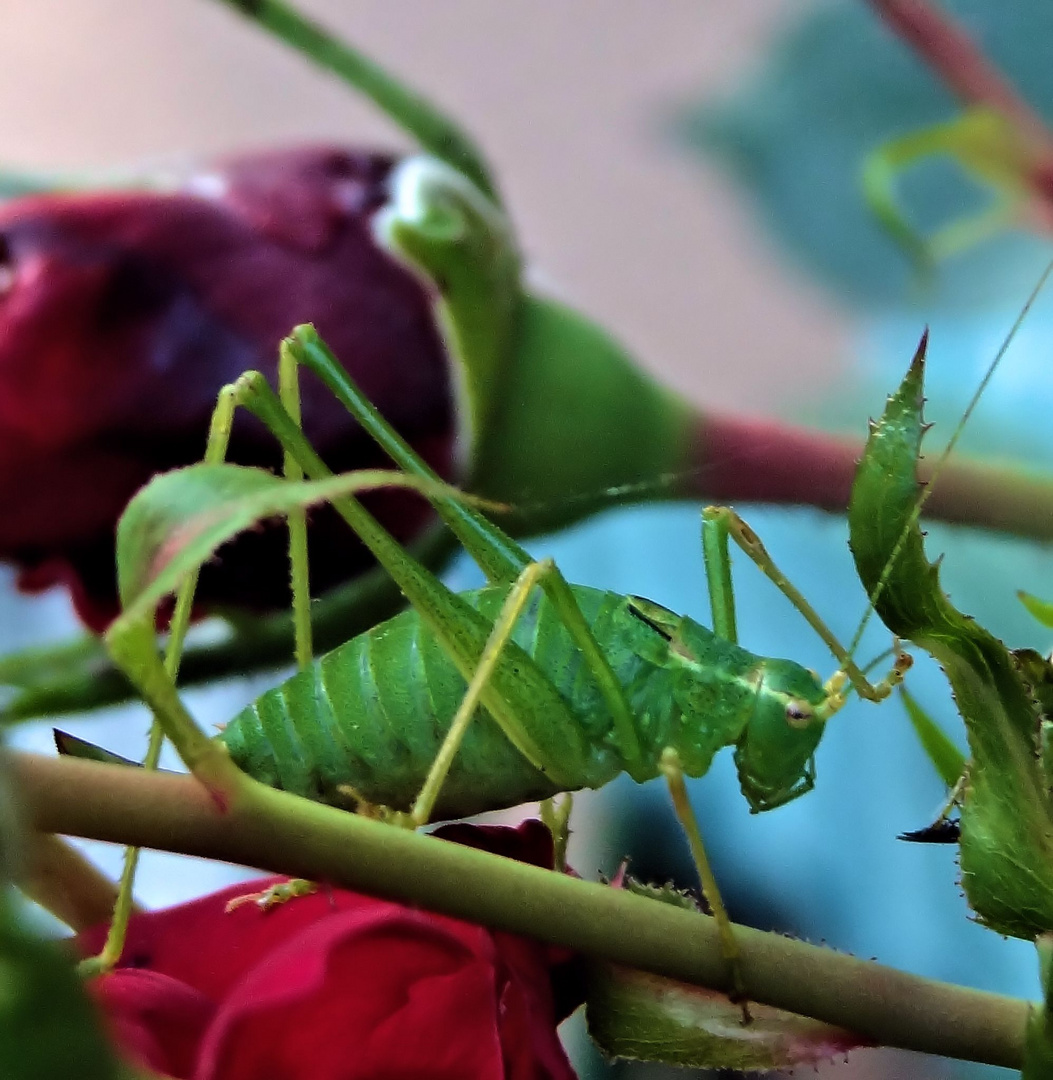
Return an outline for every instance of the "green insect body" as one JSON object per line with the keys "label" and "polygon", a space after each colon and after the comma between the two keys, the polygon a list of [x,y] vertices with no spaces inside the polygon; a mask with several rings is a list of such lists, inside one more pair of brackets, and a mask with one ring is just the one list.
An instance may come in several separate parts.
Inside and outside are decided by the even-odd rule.
{"label": "green insect body", "polygon": [[[220,736],[237,764],[259,780],[304,796],[337,805],[349,805],[349,788],[369,802],[407,811],[417,796],[465,692],[466,683],[418,613],[411,609],[338,647],[263,696],[232,720]],[[573,596],[606,655],[630,707],[643,755],[632,776],[639,782],[659,776],[662,752],[672,747],[688,776],[705,775],[717,750],[734,744],[741,786],[754,812],[771,808],[809,791],[813,782],[812,756],[825,725],[819,715],[829,696],[814,674],[789,661],[759,658],[696,623],[645,600],[574,585]],[[512,632],[510,669],[515,677],[516,647],[532,660],[560,694],[575,719],[582,753],[567,754],[576,771],[558,782],[533,765],[488,716],[476,717],[459,748],[433,811],[436,818],[458,817],[549,797],[566,788],[599,788],[633,765],[623,757],[606,702],[557,610],[537,592]],[[507,597],[509,586],[496,585],[460,595],[492,624]]]}
{"label": "green insect body", "polygon": [[[362,809],[389,808],[396,823],[414,826],[605,785],[623,772],[639,783],[664,775],[717,924],[734,994],[744,993],[737,946],[687,795],[683,776],[703,776],[721,747],[734,746],[741,790],[754,811],[770,810],[812,789],[814,753],[828,719],[844,704],[848,686],[873,701],[888,696],[910,662],[900,654],[886,679],[872,685],[805,599],[776,568],[754,532],[727,507],[703,511],[703,554],[710,591],[713,631],[645,599],[569,584],[550,560],[537,561],[475,508],[473,499],[446,486],[380,416],[310,327],[300,327],[282,344],[280,380],[294,407],[291,413],[259,375],[245,375],[220,396],[205,463],[158,477],[129,504],[118,531],[118,561],[125,611],[106,635],[110,653],[141,692],[187,762],[225,769],[179,699],[170,652],[163,662],[153,636],[158,601],[179,587],[169,646],[189,616],[196,568],[220,545],[255,522],[280,514],[289,517],[294,582],[307,582],[302,526],[305,507],[328,501],[377,559],[411,605],[408,610],[312,661],[307,589],[294,590],[299,673],[246,708],[219,736],[234,762],[256,780],[314,800]],[[841,667],[827,683],[792,661],[760,658],[737,645],[728,543],[731,539],[789,599],[830,648]],[[358,492],[389,485],[413,487],[426,497],[491,583],[482,589],[455,594],[397,543],[354,496]],[[296,371],[302,365],[319,377],[393,460],[399,472],[332,475],[296,423]],[[249,407],[275,434],[297,469],[285,478],[220,463],[234,405]]]}

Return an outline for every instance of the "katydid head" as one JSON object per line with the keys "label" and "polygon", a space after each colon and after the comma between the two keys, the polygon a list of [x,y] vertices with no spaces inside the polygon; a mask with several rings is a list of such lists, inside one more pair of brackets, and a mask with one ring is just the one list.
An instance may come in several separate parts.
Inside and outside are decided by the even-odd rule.
{"label": "katydid head", "polygon": [[760,658],[721,638],[694,620],[639,597],[630,597],[628,607],[631,614],[651,627],[664,641],[664,666],[677,669],[673,692],[683,716],[682,730],[676,750],[688,775],[703,775],[718,747],[733,742],[741,787],[754,812],[769,809],[802,795],[814,785],[813,755],[824,728],[830,693],[815,673],[789,660]]}
{"label": "katydid head", "polygon": [[735,760],[741,788],[753,812],[768,810],[793,800],[813,788],[815,775],[813,756],[825,726],[828,692],[815,673],[789,660],[763,659],[757,669],[757,688],[754,708],[735,750]]}

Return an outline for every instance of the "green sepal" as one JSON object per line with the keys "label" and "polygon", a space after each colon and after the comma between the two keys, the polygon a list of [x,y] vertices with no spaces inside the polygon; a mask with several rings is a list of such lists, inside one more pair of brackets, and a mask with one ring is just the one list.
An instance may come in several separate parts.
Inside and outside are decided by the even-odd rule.
{"label": "green sepal", "polygon": [[661,480],[689,465],[696,431],[697,415],[681,398],[658,384],[637,367],[623,347],[593,321],[559,302],[527,293],[523,296],[512,353],[503,379],[500,401],[489,436],[479,449],[474,488],[483,494],[513,506],[507,528],[518,535],[563,527],[622,500],[637,502],[670,497]]}
{"label": "green sepal", "polygon": [[[1009,227],[1029,192],[1034,160],[1015,126],[1002,115],[990,109],[973,108],[949,122],[937,124],[885,142],[866,157],[861,174],[862,189],[869,208],[884,229],[921,271],[930,271],[935,263],[970,247]],[[953,158],[968,175],[992,192],[992,203],[978,214],[955,220],[926,237],[914,226],[900,201],[899,177],[919,161],[941,155]]]}
{"label": "green sepal", "polygon": [[1028,939],[1053,928],[1053,817],[1039,741],[1043,717],[1032,686],[1016,656],[982,626],[957,611],[940,587],[938,567],[927,560],[918,521],[919,506],[916,467],[924,426],[922,421],[924,340],[899,390],[889,400],[882,420],[873,426],[854,484],[849,512],[850,540],[859,575],[881,618],[894,634],[912,641],[935,657],[947,674],[966,727],[972,759],[963,791],[960,858],[964,892],[981,921],[1000,933]]}
{"label": "green sepal", "polygon": [[651,498],[666,494],[656,480],[685,467],[691,455],[695,413],[680,399],[642,372],[621,346],[595,323],[563,304],[522,290],[518,245],[507,216],[465,178],[434,159],[420,157],[403,162],[392,178],[390,203],[375,218],[377,239],[423,276],[439,295],[437,314],[451,356],[469,458],[468,475],[473,487],[516,507],[512,531],[535,532],[566,525],[618,500],[610,488],[628,489],[636,500],[648,497],[633,485],[648,485]]}
{"label": "green sepal", "polygon": [[900,693],[905,709],[920,743],[944,784],[949,788],[953,788],[964,772],[966,759],[956,745],[904,687],[900,687]]}
{"label": "green sepal", "polygon": [[586,1016],[590,1035],[607,1057],[703,1068],[766,1071],[816,1064],[868,1043],[841,1028],[750,1001],[751,1024],[744,1025],[741,1005],[732,1002],[725,994],[607,963],[593,962],[588,966]]}
{"label": "green sepal", "polygon": [[400,162],[389,179],[390,200],[374,217],[374,232],[379,242],[418,273],[438,294],[436,315],[452,363],[451,370],[461,424],[462,453],[472,462],[476,445],[488,427],[515,335],[521,297],[521,262],[512,225],[505,213],[463,174],[433,157],[415,156]]}

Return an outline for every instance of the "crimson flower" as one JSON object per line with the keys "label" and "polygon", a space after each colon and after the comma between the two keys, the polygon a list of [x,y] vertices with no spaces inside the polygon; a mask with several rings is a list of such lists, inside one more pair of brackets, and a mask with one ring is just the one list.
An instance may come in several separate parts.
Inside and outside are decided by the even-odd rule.
{"label": "crimson flower", "polygon": [[[574,1076],[557,1036],[552,974],[557,965],[568,966],[566,954],[526,939],[342,890],[325,888],[267,911],[246,903],[225,914],[229,900],[281,880],[270,878],[241,884],[183,905],[133,918],[120,968],[91,984],[122,1052],[140,1065],[182,1080],[571,1080]],[[552,849],[547,829],[535,820],[514,828],[453,826],[446,837],[541,865],[551,865]],[[79,936],[77,946],[87,956],[101,947],[105,926]]]}
{"label": "crimson flower", "polygon": [[[117,612],[113,547],[115,523],[131,495],[155,473],[201,459],[210,415],[220,386],[253,367],[275,380],[278,343],[296,323],[313,322],[368,396],[437,470],[450,477],[456,432],[447,358],[433,321],[430,298],[419,280],[374,243],[369,219],[385,201],[391,158],[321,146],[222,160],[171,191],[37,195],[0,204],[0,543],[0,558],[20,566],[20,586],[32,590],[65,583],[80,615],[91,627],[102,629]],[[199,596],[203,606],[235,605],[263,610],[288,603],[282,529],[275,527],[237,540],[203,576]],[[304,376],[304,425],[312,442],[335,471],[385,464],[385,460],[318,381]],[[320,511],[312,518],[312,584],[318,593],[363,570],[370,558],[332,512]],[[241,417],[235,426],[230,458],[243,464],[280,465],[274,441],[253,418]],[[417,498],[382,492],[373,507],[403,542],[418,532],[428,513]]]}

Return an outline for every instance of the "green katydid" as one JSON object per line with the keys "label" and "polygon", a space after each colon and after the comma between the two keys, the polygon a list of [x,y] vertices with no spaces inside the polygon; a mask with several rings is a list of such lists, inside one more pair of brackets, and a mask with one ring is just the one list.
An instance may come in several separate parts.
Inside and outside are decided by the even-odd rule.
{"label": "green katydid", "polygon": [[[815,779],[812,758],[827,719],[843,705],[849,685],[872,701],[887,697],[910,661],[900,654],[887,677],[872,685],[812,609],[774,565],[751,530],[730,509],[711,507],[703,514],[703,549],[711,590],[714,630],[639,598],[568,585],[551,562],[534,562],[511,538],[443,484],[378,415],[309,327],[300,327],[282,344],[282,399],[252,372],[221,394],[206,464],[158,477],[129,505],[118,533],[119,568],[126,611],[106,635],[112,654],[167,728],[181,709],[172,681],[175,650],[163,669],[151,637],[156,603],[183,576],[174,635],[178,642],[192,593],[194,569],[221,543],[254,520],[280,512],[291,516],[294,566],[307,558],[297,535],[304,506],[327,497],[398,584],[413,607],[313,662],[302,589],[298,657],[302,670],[235,718],[219,736],[238,765],[258,779],[316,800],[392,808],[411,825],[532,801],[583,787],[600,787],[624,771],[640,782],[665,774],[693,849],[706,894],[722,922],[729,959],[736,951],[684,792],[681,775],[702,776],[720,748],[733,745],[742,789],[754,811],[772,809],[809,791]],[[406,553],[347,492],[393,481],[367,473],[334,478],[303,437],[295,420],[296,370],[301,364],[322,379],[407,476],[402,482],[425,495],[491,581],[485,588],[456,595]],[[792,661],[761,658],[737,646],[731,589],[728,539],[733,539],[792,601],[828,644],[842,668],[827,683]],[[218,463],[235,404],[250,408],[279,438],[293,467],[312,479],[284,481],[255,470]],[[211,504],[179,522],[177,507],[192,505],[202,490]]]}

